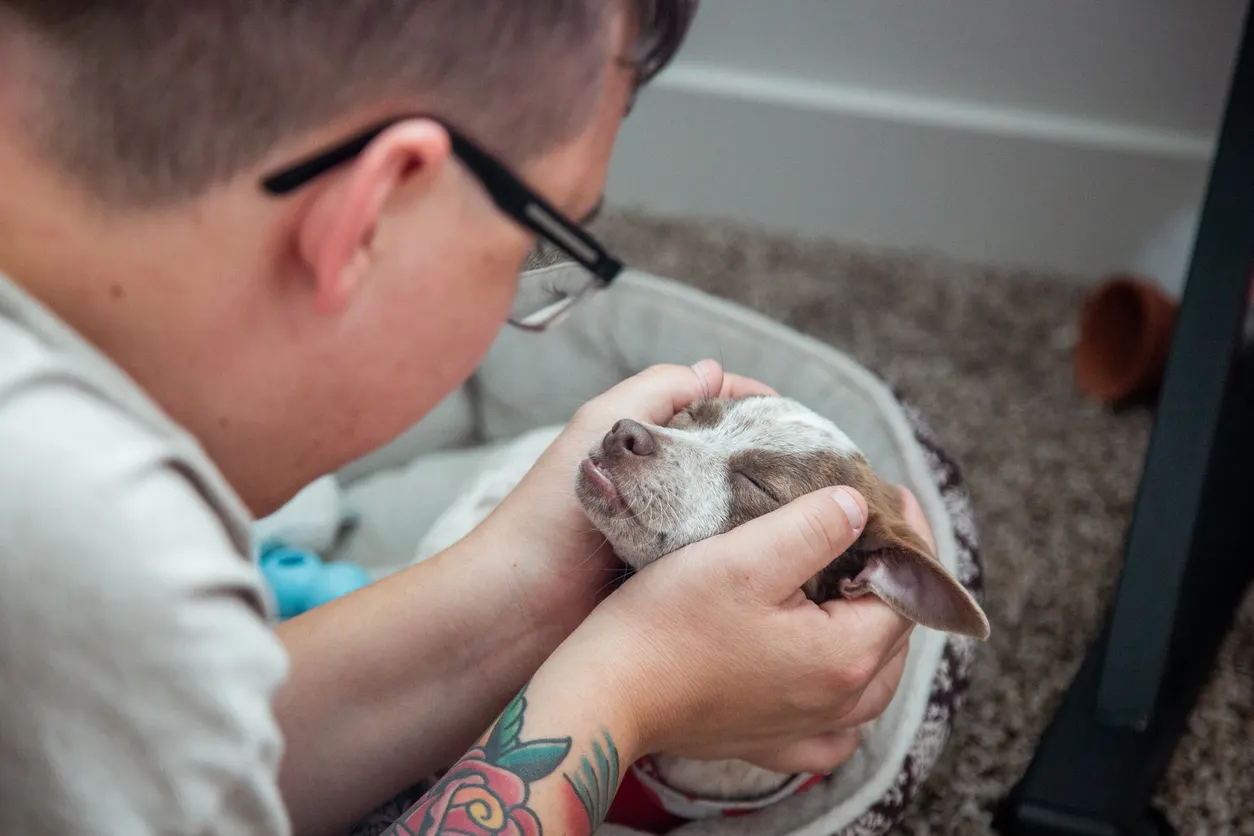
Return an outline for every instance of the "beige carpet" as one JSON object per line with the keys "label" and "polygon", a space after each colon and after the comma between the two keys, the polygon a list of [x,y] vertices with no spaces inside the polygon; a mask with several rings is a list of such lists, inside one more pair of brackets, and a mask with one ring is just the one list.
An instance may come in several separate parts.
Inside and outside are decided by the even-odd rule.
{"label": "beige carpet", "polygon": [[[938,260],[767,236],[720,224],[672,223],[616,213],[601,220],[595,229],[632,265],[740,302],[849,352],[925,409],[965,471],[980,518],[989,612],[995,630],[975,673],[972,693],[951,745],[901,832],[913,834],[980,834],[989,832],[993,807],[1026,767],[1038,737],[1097,629],[1115,574],[1150,424],[1145,412],[1115,416],[1083,399],[1073,384],[1069,347],[1081,289],[1057,277],[1017,274]],[[1254,833],[1254,607],[1247,604],[1162,788],[1161,801],[1183,835]]]}

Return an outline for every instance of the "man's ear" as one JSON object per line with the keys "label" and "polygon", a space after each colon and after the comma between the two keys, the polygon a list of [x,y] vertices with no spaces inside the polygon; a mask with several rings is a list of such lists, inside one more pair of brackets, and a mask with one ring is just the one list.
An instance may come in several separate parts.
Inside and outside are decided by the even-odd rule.
{"label": "man's ear", "polygon": [[866,529],[852,549],[853,554],[866,559],[865,563],[855,576],[839,579],[841,595],[851,598],[873,593],[902,616],[929,628],[984,640],[990,636],[990,626],[986,614],[970,594],[934,557],[930,548],[895,509],[871,506]]}
{"label": "man's ear", "polygon": [[364,152],[341,170],[330,174],[324,187],[316,193],[301,218],[298,233],[299,253],[313,277],[316,309],[323,314],[337,314],[345,309],[366,279],[373,265],[375,234],[386,206],[403,187],[407,190],[433,181],[451,153],[450,139],[445,129],[433,120],[415,119],[392,126],[374,139]]}

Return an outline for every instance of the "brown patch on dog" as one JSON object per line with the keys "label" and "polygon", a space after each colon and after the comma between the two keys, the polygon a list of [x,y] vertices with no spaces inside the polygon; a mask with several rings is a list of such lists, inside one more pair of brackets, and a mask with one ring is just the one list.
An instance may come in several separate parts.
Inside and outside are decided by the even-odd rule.
{"label": "brown patch on dog", "polygon": [[719,425],[727,409],[728,399],[716,398],[704,398],[695,402],[685,409],[675,415],[668,426],[677,429],[713,428]]}
{"label": "brown patch on dog", "polygon": [[728,468],[735,498],[732,509],[733,525],[739,525],[809,493],[828,487],[847,486],[859,491],[867,501],[869,509],[868,530],[879,512],[900,517],[902,513],[899,495],[875,474],[864,456],[831,452],[793,453],[751,449],[730,457]]}

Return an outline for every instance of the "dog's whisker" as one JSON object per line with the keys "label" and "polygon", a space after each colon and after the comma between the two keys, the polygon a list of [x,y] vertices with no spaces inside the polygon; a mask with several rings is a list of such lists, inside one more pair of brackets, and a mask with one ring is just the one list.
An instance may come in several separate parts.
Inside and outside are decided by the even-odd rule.
{"label": "dog's whisker", "polygon": [[[593,560],[601,549],[608,545],[608,538],[603,537],[601,543],[583,559],[569,568],[568,571],[588,570],[587,564]],[[596,571],[605,571],[606,567],[590,567]]]}

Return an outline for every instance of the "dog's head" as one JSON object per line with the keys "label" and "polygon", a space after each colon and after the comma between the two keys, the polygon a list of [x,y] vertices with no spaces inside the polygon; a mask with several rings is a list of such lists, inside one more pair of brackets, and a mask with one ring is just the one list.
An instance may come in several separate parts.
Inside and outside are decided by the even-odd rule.
{"label": "dog's head", "polygon": [[928,545],[905,520],[898,491],[878,477],[853,441],[835,425],[795,401],[779,397],[756,397],[737,400],[704,399],[681,412],[666,427],[646,426],[627,419],[616,424],[581,464],[576,489],[583,508],[624,562],[637,569],[677,549],[724,532],[820,488],[844,485],[857,489],[868,502],[868,520],[857,542],[805,585],[805,593],[815,601],[874,594],[905,617],[931,628],[986,639],[990,630],[985,614],[964,588],[941,565]]}

